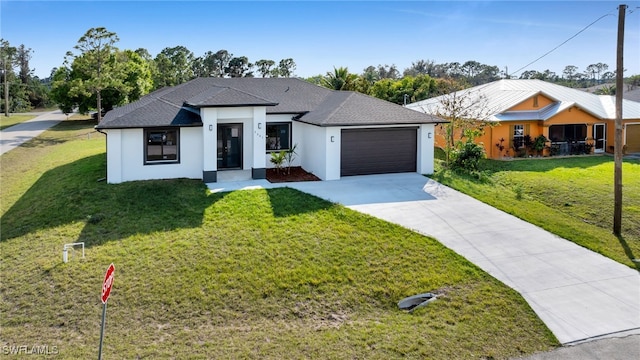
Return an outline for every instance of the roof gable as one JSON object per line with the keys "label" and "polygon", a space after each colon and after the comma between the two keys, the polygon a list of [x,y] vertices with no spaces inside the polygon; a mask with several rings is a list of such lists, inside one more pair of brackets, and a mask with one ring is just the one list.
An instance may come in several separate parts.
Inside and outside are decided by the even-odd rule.
{"label": "roof gable", "polygon": [[[545,120],[571,106],[576,106],[599,119],[615,119],[615,96],[597,95],[540,80],[518,80],[504,79],[456,92],[460,96],[466,96],[472,101],[481,98],[486,99],[485,107],[490,112],[489,120],[502,121],[521,118],[524,114],[516,114],[515,109],[521,109],[519,105],[538,94],[547,97],[557,105],[550,107],[553,103],[544,108],[537,111],[527,111],[531,114],[535,114],[539,116],[531,120]],[[449,94],[406,105],[410,108],[419,111],[437,111],[440,107],[440,101]],[[623,119],[640,119],[640,103],[628,100],[623,100]]]}

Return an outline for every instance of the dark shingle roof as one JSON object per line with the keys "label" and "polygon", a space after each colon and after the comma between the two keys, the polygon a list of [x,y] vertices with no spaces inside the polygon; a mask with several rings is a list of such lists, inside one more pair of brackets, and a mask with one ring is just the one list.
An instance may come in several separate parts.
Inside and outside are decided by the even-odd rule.
{"label": "dark shingle roof", "polygon": [[355,92],[329,90],[297,78],[197,78],[186,83],[172,87],[159,90],[149,94],[137,101],[108,112],[97,128],[128,128],[162,126],[201,126],[198,108],[209,107],[266,106],[266,114],[287,114],[298,115],[297,120],[320,126],[338,126],[435,123],[444,121],[426,114],[414,111],[392,103]]}

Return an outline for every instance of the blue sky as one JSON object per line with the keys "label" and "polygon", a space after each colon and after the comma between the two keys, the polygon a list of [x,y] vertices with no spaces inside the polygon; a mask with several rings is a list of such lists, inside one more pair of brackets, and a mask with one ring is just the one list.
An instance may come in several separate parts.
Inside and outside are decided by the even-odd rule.
{"label": "blue sky", "polygon": [[204,52],[225,49],[237,56],[247,56],[249,60],[293,58],[297,65],[295,75],[305,77],[326,73],[335,67],[346,66],[351,72],[360,73],[368,65],[395,64],[400,71],[419,59],[432,60],[438,63],[473,60],[513,72],[557,46],[602,16],[607,15],[569,42],[526,69],[543,71],[548,68],[560,75],[566,65],[576,65],[581,72],[590,64],[603,62],[616,69],[617,5],[625,2],[633,12],[627,13],[625,32],[625,75],[640,74],[640,2],[608,1],[448,1],[357,1],[353,2],[309,1],[232,1],[40,1],[0,0],[0,35],[14,46],[22,44],[33,49],[31,66],[39,77],[47,77],[52,68],[62,65],[65,54],[89,28],[102,26],[118,34],[120,41],[117,46],[122,49],[146,48],[154,56],[164,48],[183,45],[200,57]]}

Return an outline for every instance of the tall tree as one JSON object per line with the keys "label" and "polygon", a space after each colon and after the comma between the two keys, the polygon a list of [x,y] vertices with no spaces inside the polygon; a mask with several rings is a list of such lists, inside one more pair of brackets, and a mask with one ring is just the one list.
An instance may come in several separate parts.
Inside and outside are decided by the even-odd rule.
{"label": "tall tree", "polygon": [[159,88],[167,86],[172,86],[184,83],[194,78],[194,74],[192,64],[194,57],[193,53],[183,46],[176,46],[174,47],[166,47],[158,54],[154,60],[157,71],[154,81],[155,88]]}
{"label": "tall tree", "polygon": [[412,63],[411,67],[404,70],[403,75],[405,76],[409,76],[426,75],[433,76],[435,66],[435,62],[432,60],[419,60]]}
{"label": "tall tree", "polygon": [[98,122],[101,122],[102,110],[102,91],[107,88],[120,86],[120,81],[113,74],[116,70],[111,60],[116,49],[114,45],[120,40],[115,32],[111,32],[103,27],[89,29],[78,41],[77,45],[73,47],[81,53],[76,55],[68,51],[67,55],[72,58],[74,63],[77,61],[77,67],[88,76],[81,80],[75,82],[71,88],[71,92],[79,94],[95,94],[96,98]]}
{"label": "tall tree", "polygon": [[13,77],[13,67],[16,48],[11,46],[9,42],[4,39],[0,39],[0,49],[1,53],[0,60],[2,63],[2,74],[4,101],[4,108],[5,116],[9,117],[9,110],[10,106],[9,101],[9,80],[12,75]]}
{"label": "tall tree", "polygon": [[400,73],[397,68],[395,64],[389,65],[391,66],[384,64],[386,65],[378,65],[377,69],[379,78],[382,79],[396,79],[400,77]]}
{"label": "tall tree", "polygon": [[216,52],[213,57],[214,64],[213,69],[214,67],[214,72],[213,76],[218,77],[224,77],[226,72],[225,70],[228,66],[230,61],[234,55],[223,49]]}
{"label": "tall tree", "polygon": [[572,80],[575,78],[575,75],[578,69],[579,68],[573,65],[568,65],[564,68],[563,73],[563,74],[567,80],[571,81]]}
{"label": "tall tree", "polygon": [[271,60],[262,59],[257,61],[256,60],[255,66],[257,67],[257,71],[261,76],[263,78],[267,77],[272,75],[272,71],[274,66],[275,66],[275,61]]}
{"label": "tall tree", "polygon": [[29,66],[29,62],[32,56],[32,48],[26,48],[24,44],[22,44],[16,49],[15,60],[19,69],[19,75],[20,79],[23,84],[27,84],[32,74],[32,70]]}
{"label": "tall tree", "polygon": [[225,73],[231,77],[235,78],[236,77],[253,77],[253,73],[250,69],[254,66],[249,62],[248,57],[242,56],[240,57],[235,57],[230,60],[228,64],[225,68]]}
{"label": "tall tree", "polygon": [[[138,99],[149,91],[152,87],[152,77],[149,62],[145,60],[136,52],[129,50],[121,51],[115,50],[106,61],[110,81],[109,85],[101,90],[101,106],[104,111],[108,111],[115,107]],[[78,56],[71,64],[67,64],[57,69],[53,77],[51,97],[63,112],[68,113],[76,106],[82,114],[95,107],[97,94],[86,90],[85,84],[91,81],[92,73],[87,65],[87,59],[83,56]]]}
{"label": "tall tree", "polygon": [[278,63],[277,72],[277,76],[287,78],[293,76],[293,72],[296,68],[296,64],[292,58],[285,58],[287,59],[283,59]]}

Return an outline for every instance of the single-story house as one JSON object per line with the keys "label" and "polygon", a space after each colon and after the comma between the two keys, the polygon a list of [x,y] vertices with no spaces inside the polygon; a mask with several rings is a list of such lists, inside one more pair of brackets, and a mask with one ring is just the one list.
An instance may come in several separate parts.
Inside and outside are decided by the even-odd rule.
{"label": "single-story house", "polygon": [[[501,157],[518,155],[518,149],[524,150],[525,139],[534,139],[542,134],[548,139],[544,155],[562,155],[576,153],[580,151],[590,153],[613,152],[616,111],[615,106],[615,96],[598,95],[539,80],[518,80],[504,79],[456,92],[455,96],[480,118],[487,121],[495,122],[497,126],[485,128],[485,134],[477,140],[483,143],[487,157],[496,159]],[[623,148],[626,153],[640,152],[640,103],[629,100],[623,100]],[[453,97],[453,93],[406,105],[407,108],[430,114],[442,113],[442,101]],[[445,143],[444,132],[440,126],[436,128],[436,146],[443,147]]]}
{"label": "single-story house", "polygon": [[273,166],[270,160],[272,152],[291,149],[295,144],[297,156],[292,166],[300,166],[323,180],[335,180],[342,176],[402,172],[433,173],[434,125],[445,120],[356,92],[330,90],[296,78],[197,78],[183,84],[155,91],[134,102],[108,112],[95,129],[107,135],[107,182],[112,183],[150,179],[189,178],[200,179],[208,183],[217,181],[219,171],[232,170],[250,170],[254,179],[266,178],[266,169]]}

